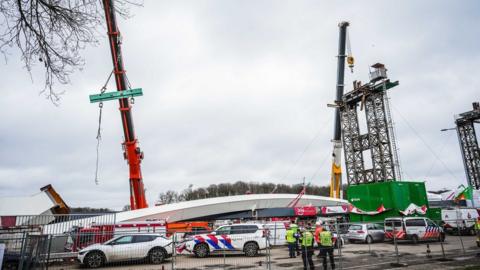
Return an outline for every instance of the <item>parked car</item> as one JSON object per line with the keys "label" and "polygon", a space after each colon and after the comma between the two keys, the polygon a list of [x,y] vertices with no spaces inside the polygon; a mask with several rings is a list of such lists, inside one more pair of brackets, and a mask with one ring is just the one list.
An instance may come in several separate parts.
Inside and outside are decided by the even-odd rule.
{"label": "parked car", "polygon": [[369,223],[365,224],[353,224],[349,226],[346,236],[349,242],[361,242],[370,244],[374,242],[374,241],[383,242],[385,237],[384,227],[382,225],[373,223]]}
{"label": "parked car", "polygon": [[190,240],[185,243],[185,249],[194,253],[195,256],[201,258],[206,257],[211,253],[222,251],[241,251],[247,256],[252,257],[257,255],[258,251],[266,248],[266,238],[268,231],[260,224],[234,224],[232,225],[225,225],[208,234],[200,234],[193,236]]}
{"label": "parked car", "polygon": [[394,237],[399,240],[410,240],[415,244],[422,240],[433,240],[444,241],[445,237],[445,234],[442,228],[431,220],[427,218],[421,217],[400,217],[396,218],[389,218],[385,219],[385,238],[392,241]]}
{"label": "parked car", "polygon": [[156,264],[162,263],[166,257],[172,256],[172,241],[164,237],[157,234],[127,234],[116,237],[101,244],[93,244],[83,249],[78,252],[78,259],[80,263],[90,268],[96,268],[101,266],[106,263],[121,261],[128,261],[146,259],[151,263]]}

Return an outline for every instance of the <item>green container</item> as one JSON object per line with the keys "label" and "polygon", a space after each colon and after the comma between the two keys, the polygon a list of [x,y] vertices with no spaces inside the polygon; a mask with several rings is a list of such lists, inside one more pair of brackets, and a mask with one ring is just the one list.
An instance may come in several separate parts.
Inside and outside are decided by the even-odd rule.
{"label": "green container", "polygon": [[437,223],[440,223],[442,219],[441,214],[441,208],[429,208],[427,212],[427,217],[431,219],[433,221]]}
{"label": "green container", "polygon": [[401,215],[399,211],[404,211],[412,202],[420,207],[424,205],[428,207],[428,201],[424,182],[402,181],[396,181],[394,182],[387,182],[366,184],[354,185],[349,186],[347,190],[347,198],[350,203],[356,207],[364,211],[376,211],[382,205],[388,210],[376,215],[370,215],[350,214],[350,220],[354,222],[375,222],[382,221],[386,218],[391,217],[396,217]]}

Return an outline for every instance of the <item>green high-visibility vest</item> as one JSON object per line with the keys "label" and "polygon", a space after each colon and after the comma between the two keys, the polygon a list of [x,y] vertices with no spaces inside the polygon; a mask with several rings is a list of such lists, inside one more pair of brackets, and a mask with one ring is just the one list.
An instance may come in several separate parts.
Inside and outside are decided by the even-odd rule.
{"label": "green high-visibility vest", "polygon": [[286,239],[287,243],[294,243],[296,242],[295,233],[293,229],[291,227],[288,231],[287,229],[286,235]]}
{"label": "green high-visibility vest", "polygon": [[480,223],[477,219],[477,222],[475,224],[475,228],[476,230],[480,230]]}
{"label": "green high-visibility vest", "polygon": [[290,230],[291,228],[294,232],[295,233],[299,232],[298,231],[298,225],[294,224],[290,224]]}
{"label": "green high-visibility vest", "polygon": [[333,246],[332,237],[332,233],[329,231],[322,231],[320,234],[320,243],[322,246],[326,246],[330,247]]}
{"label": "green high-visibility vest", "polygon": [[302,246],[308,247],[313,246],[314,237],[312,233],[309,231],[304,231],[302,237],[301,242]]}

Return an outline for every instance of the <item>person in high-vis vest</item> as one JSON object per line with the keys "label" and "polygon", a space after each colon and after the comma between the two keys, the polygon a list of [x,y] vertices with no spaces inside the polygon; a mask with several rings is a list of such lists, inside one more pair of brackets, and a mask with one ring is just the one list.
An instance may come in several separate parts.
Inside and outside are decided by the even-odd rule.
{"label": "person in high-vis vest", "polygon": [[295,250],[298,257],[300,254],[299,246],[298,242],[299,234],[299,230],[298,225],[294,222],[296,221],[292,221],[290,225],[290,229],[291,227],[294,231],[296,239],[295,244]]}
{"label": "person in high-vis vest", "polygon": [[335,269],[334,255],[333,240],[333,236],[331,232],[327,230],[323,230],[320,234],[320,254],[323,260],[323,268],[327,270],[327,253],[329,256],[330,263],[332,269]]}
{"label": "person in high-vis vest", "polygon": [[320,257],[321,256],[320,251],[320,234],[323,230],[322,223],[323,222],[319,221],[316,224],[316,226],[314,234],[315,242],[317,243],[319,250],[318,257]]}
{"label": "person in high-vis vest", "polygon": [[314,265],[312,257],[313,256],[314,246],[314,236],[312,231],[311,230],[310,226],[309,226],[302,231],[301,234],[300,240],[302,253],[302,259],[304,267],[304,270],[310,269],[314,270]]}
{"label": "person in high-vis vest", "polygon": [[288,230],[286,232],[286,240],[288,245],[289,255],[290,258],[296,258],[295,254],[296,250],[297,236],[296,230],[290,226]]}

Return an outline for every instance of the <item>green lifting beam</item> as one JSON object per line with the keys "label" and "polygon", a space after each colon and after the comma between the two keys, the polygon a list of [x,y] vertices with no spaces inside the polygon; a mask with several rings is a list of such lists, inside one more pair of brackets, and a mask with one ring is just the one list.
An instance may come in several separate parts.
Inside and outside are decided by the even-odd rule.
{"label": "green lifting beam", "polygon": [[90,95],[89,97],[90,99],[90,103],[100,102],[119,99],[133,97],[140,96],[144,95],[143,94],[142,88],[138,88],[136,89],[132,89],[120,91],[108,92],[100,94]]}
{"label": "green lifting beam", "polygon": [[375,86],[374,85],[374,90],[378,91],[381,90],[387,90],[394,87],[399,85],[399,81],[396,81],[392,82],[389,80],[385,82],[385,87],[384,89],[384,84],[382,83]]}

